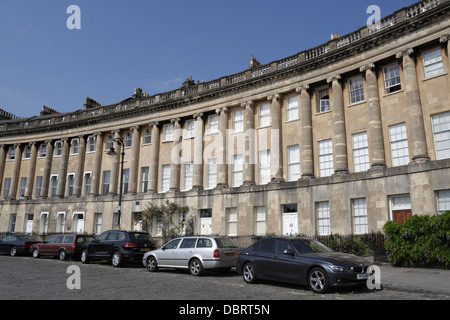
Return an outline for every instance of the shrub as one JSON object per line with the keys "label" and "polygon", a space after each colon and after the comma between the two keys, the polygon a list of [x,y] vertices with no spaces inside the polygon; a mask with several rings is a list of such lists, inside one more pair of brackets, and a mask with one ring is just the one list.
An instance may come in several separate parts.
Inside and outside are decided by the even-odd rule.
{"label": "shrub", "polygon": [[432,216],[422,215],[415,215],[410,218],[402,225],[391,221],[386,223],[384,227],[387,238],[385,244],[389,259],[393,265],[403,265],[407,266],[418,265],[435,265],[450,266],[450,211],[441,214]]}

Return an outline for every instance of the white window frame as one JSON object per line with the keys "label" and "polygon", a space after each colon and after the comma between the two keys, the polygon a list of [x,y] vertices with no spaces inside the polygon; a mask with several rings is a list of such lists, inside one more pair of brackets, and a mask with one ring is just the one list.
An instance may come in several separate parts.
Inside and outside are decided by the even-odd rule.
{"label": "white window frame", "polygon": [[[56,232],[59,233],[65,233],[66,219],[66,212],[62,211],[61,212],[57,212],[56,227]],[[60,216],[62,216],[62,219],[60,219]]]}
{"label": "white window frame", "polygon": [[266,234],[266,218],[267,216],[266,211],[266,207],[264,206],[257,206],[259,207],[254,207],[254,235],[259,236],[265,236]]}
{"label": "white window frame", "polygon": [[125,133],[124,146],[126,148],[132,147],[133,132],[131,131],[129,131]]}
{"label": "white window frame", "polygon": [[140,192],[143,193],[144,193],[148,191],[149,173],[149,167],[141,167],[141,175]]}
{"label": "white window frame", "polygon": [[226,208],[227,234],[229,236],[237,236],[238,232],[238,215],[237,208],[235,207],[233,208]]}
{"label": "white window frame", "polygon": [[296,181],[301,178],[300,165],[300,150],[299,145],[293,145],[287,147],[288,176],[288,181]]}
{"label": "white window frame", "polygon": [[90,136],[88,136],[87,139],[86,143],[87,145],[87,153],[91,153],[95,152],[96,138],[96,136],[92,135]]}
{"label": "white window frame", "polygon": [[258,106],[258,127],[260,128],[267,127],[271,126],[271,112],[270,103],[263,103]]}
{"label": "white window frame", "polygon": [[75,155],[79,153],[79,138],[75,138],[71,140],[71,142],[70,155]]}
{"label": "white window frame", "polygon": [[215,134],[219,132],[219,126],[218,128],[219,120],[219,115],[215,114],[217,115],[212,115],[208,117],[208,125],[207,134]]}
{"label": "white window frame", "polygon": [[259,183],[260,185],[267,184],[270,182],[271,178],[271,173],[270,169],[271,163],[271,159],[270,150],[269,149],[265,150],[259,151],[258,164],[259,162]]}
{"label": "white window frame", "polygon": [[317,226],[316,230],[318,235],[330,235],[331,233],[331,227],[330,208],[330,204],[327,200],[322,202],[317,202],[316,205],[316,218]]}
{"label": "white window frame", "polygon": [[[69,173],[67,174],[66,185],[66,196],[69,197],[74,195],[74,191],[75,177],[75,173]],[[72,182],[72,185],[69,184]],[[72,178],[72,179],[70,178],[71,176]],[[71,189],[71,193],[70,191]]]}
{"label": "white window frame", "polygon": [[368,232],[368,222],[367,203],[366,198],[361,198],[357,199],[353,199],[352,202],[352,206],[353,228],[353,233],[356,234],[367,234]]}
{"label": "white window frame", "polygon": [[20,177],[19,186],[18,194],[18,198],[20,198],[24,197],[26,188],[27,181],[27,177]]}
{"label": "white window frame", "polygon": [[[57,193],[58,179],[58,174],[51,174],[49,182],[49,197],[55,197]],[[53,180],[55,183],[55,185],[52,184]]]}
{"label": "white window frame", "polygon": [[167,124],[166,123],[163,127],[163,133],[162,142],[169,142],[173,141],[173,124],[171,123]]}
{"label": "white window frame", "polygon": [[427,52],[423,54],[423,60],[424,74],[426,79],[434,77],[439,75],[444,74],[444,66],[441,47],[439,48],[434,50]]}
{"label": "white window frame", "polygon": [[164,193],[169,191],[170,189],[170,174],[171,166],[170,164],[168,165],[162,165],[161,168],[161,192]]}
{"label": "white window frame", "polygon": [[385,93],[388,94],[396,92],[401,90],[402,87],[400,73],[400,67],[398,63],[384,67],[383,71],[384,81]]}
{"label": "white window frame", "polygon": [[184,139],[190,139],[195,137],[195,121],[194,119],[190,119],[185,122]]}
{"label": "white window frame", "polygon": [[431,116],[433,134],[433,138],[435,147],[436,160],[438,160],[450,158],[450,112],[445,112],[437,114]]}
{"label": "white window frame", "polygon": [[[111,183],[111,171],[109,170],[106,170],[102,171],[102,177],[101,190],[101,194],[103,195],[107,195],[111,190],[110,191]],[[105,179],[107,176],[108,180],[106,184],[106,182]],[[107,189],[106,191],[106,186],[107,184]]]}
{"label": "white window frame", "polygon": [[358,133],[352,134],[353,163],[354,167],[354,172],[360,172],[367,171],[370,167],[369,151],[368,144],[368,137],[367,132],[362,132]]}
{"label": "white window frame", "polygon": [[319,176],[321,177],[325,177],[330,176],[332,175],[334,171],[333,150],[333,144],[332,139],[328,139],[324,140],[318,141],[318,146],[319,168]]}
{"label": "white window frame", "polygon": [[40,235],[47,234],[48,230],[49,220],[49,212],[41,212],[40,215],[39,232]]}
{"label": "white window frame", "polygon": [[359,75],[359,76],[349,79],[348,83],[349,89],[349,94],[350,104],[356,104],[365,101],[364,90],[364,84],[362,75]]}
{"label": "white window frame", "polygon": [[242,153],[237,155],[233,155],[232,170],[232,187],[238,187],[242,185],[243,181],[243,166],[244,162]]}
{"label": "white window frame", "polygon": [[191,190],[193,186],[193,166],[194,168],[193,162],[188,162],[184,163],[184,169],[183,180],[184,190]]}
{"label": "white window frame", "polygon": [[286,98],[286,121],[291,121],[298,120],[299,118],[298,98],[298,96],[294,96]]}
{"label": "white window frame", "polygon": [[212,189],[216,187],[217,185],[217,158],[211,158],[207,160],[207,187],[208,189]]}
{"label": "white window frame", "polygon": [[233,111],[233,116],[232,125],[233,133],[243,132],[244,130],[244,110],[242,109],[238,109]]}
{"label": "white window frame", "polygon": [[[88,172],[84,172],[83,177],[83,189],[82,194],[85,196],[89,196],[91,192],[92,180],[92,171],[86,171]],[[87,191],[87,186],[90,189],[88,190]],[[89,182],[89,183],[86,182],[90,181]],[[88,175],[88,180],[87,178]],[[88,191],[90,192],[87,192]]]}
{"label": "white window frame", "polygon": [[447,211],[450,211],[450,189],[446,189],[448,190],[440,190],[436,192],[437,204],[437,210],[439,214],[441,214]]}
{"label": "white window frame", "polygon": [[395,125],[389,126],[389,132],[391,152],[391,161],[393,167],[397,166],[406,165],[410,162],[406,123],[400,123]]}
{"label": "white window frame", "polygon": [[147,128],[144,130],[143,139],[143,145],[151,144],[152,136],[152,128]]}
{"label": "white window frame", "polygon": [[55,140],[54,147],[54,157],[62,157],[63,149],[63,142],[60,140],[56,141]]}

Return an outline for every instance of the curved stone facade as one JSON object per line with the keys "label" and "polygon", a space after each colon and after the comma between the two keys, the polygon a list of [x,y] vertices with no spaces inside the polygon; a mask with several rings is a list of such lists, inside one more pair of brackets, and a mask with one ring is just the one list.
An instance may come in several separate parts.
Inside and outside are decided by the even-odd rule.
{"label": "curved stone facade", "polygon": [[[22,119],[1,120],[0,125],[0,232],[79,232],[98,233],[116,226],[120,181],[120,152],[124,152],[123,196],[121,208],[121,227],[127,229],[139,228],[133,218],[150,203],[158,205],[168,200],[194,208],[195,233],[202,234],[251,235],[362,233],[381,230],[386,220],[403,220],[411,214],[431,214],[450,208],[450,119],[449,0],[427,0],[398,11],[382,20],[378,29],[364,27],[346,36],[335,38],[320,46],[264,65],[252,57],[249,68],[240,73],[201,83],[188,78],[179,89],[151,96],[137,88],[132,96],[116,104],[104,106],[88,97],[83,110],[61,114],[45,105],[40,116]],[[160,230],[156,220],[150,233],[156,236]],[[118,155],[107,155],[112,146]],[[113,140],[122,139],[123,146]]]}

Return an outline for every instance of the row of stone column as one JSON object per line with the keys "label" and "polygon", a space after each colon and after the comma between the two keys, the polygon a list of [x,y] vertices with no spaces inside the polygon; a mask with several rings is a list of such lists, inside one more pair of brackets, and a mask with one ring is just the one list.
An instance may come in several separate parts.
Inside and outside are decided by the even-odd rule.
{"label": "row of stone column", "polygon": [[[411,132],[412,162],[429,161],[423,118],[422,108],[418,84],[417,70],[412,49],[397,53],[396,58],[402,60],[404,76],[404,90],[407,98],[408,112],[408,123]],[[367,91],[369,148],[372,168],[386,166],[378,84],[375,63],[370,63],[360,67],[360,71],[365,73]],[[340,74],[338,74],[329,78],[328,82],[331,86],[333,98],[334,154],[335,174],[348,173],[347,145],[344,101]],[[303,85],[296,89],[300,96],[300,106],[301,118],[300,133],[301,137],[300,146],[301,171],[303,178],[314,178],[313,136],[311,96],[308,85]],[[278,93],[266,98],[271,102],[272,132],[279,132],[272,136],[271,165],[271,180],[276,182],[283,181],[281,119],[281,99]],[[228,186],[226,150],[227,124],[228,112],[227,107],[215,110],[219,117],[219,131],[221,138],[218,150],[217,187]],[[203,113],[194,114],[195,123],[193,189],[203,189]],[[160,129],[158,122],[151,122],[152,140],[150,156],[148,192],[158,192],[158,185]],[[137,193],[140,140],[139,126],[131,127],[133,133],[131,155],[129,181],[129,193]],[[101,132],[94,133],[96,140],[94,166],[92,172],[91,195],[99,195],[103,149],[103,136]],[[243,185],[255,185],[255,164],[250,138],[246,134],[245,144]],[[80,197],[82,190],[86,144],[86,137],[79,136],[79,144],[78,161],[74,184],[74,196]],[[70,148],[69,139],[61,139],[63,143],[61,163],[56,197],[64,197]],[[47,148],[40,196],[44,198],[48,195],[53,156],[53,141],[44,141]],[[36,164],[38,143],[32,141],[30,162],[24,198],[32,198]],[[23,145],[17,144],[12,178],[8,198],[15,199],[18,185]],[[113,162],[110,185],[110,193],[116,193],[119,181],[119,157],[122,146],[115,144],[117,155]],[[246,132],[254,128],[254,101],[247,101],[241,104],[244,109],[245,119],[244,128]],[[170,191],[180,191],[180,163],[172,161],[170,178]],[[180,119],[176,118],[171,120],[173,124],[174,142],[179,141],[181,133]],[[5,145],[0,150],[0,181],[2,181],[6,155]],[[449,47],[449,36],[442,36],[440,41]],[[115,130],[115,138],[120,138],[120,130]]]}

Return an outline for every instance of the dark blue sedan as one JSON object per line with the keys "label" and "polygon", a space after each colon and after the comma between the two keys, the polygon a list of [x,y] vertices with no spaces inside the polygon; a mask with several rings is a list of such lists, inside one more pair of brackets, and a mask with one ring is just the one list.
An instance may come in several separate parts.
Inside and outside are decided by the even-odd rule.
{"label": "dark blue sedan", "polygon": [[10,254],[11,256],[15,256],[19,254],[25,254],[29,253],[29,249],[32,244],[42,242],[29,235],[14,235],[12,234],[7,236],[0,240],[0,253]]}
{"label": "dark blue sedan", "polygon": [[308,285],[316,293],[325,293],[329,288],[334,287],[357,285],[366,283],[370,275],[369,270],[370,262],[354,255],[335,252],[318,241],[307,238],[268,238],[259,241],[241,251],[237,260],[237,272],[242,275],[245,282],[253,283],[260,279],[270,280]]}

